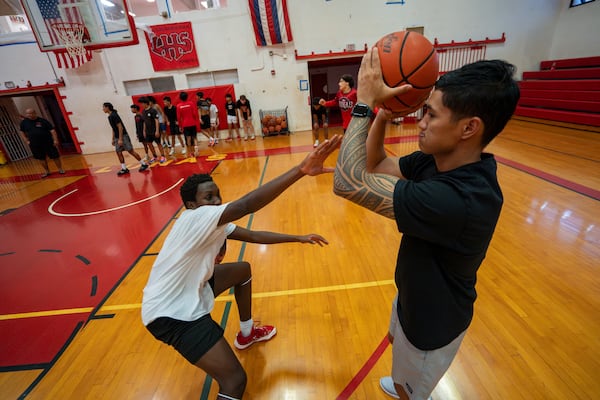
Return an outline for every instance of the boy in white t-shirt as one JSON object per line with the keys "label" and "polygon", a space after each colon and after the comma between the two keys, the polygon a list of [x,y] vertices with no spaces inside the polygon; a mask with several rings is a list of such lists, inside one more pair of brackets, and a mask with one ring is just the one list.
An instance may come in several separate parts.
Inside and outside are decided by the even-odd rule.
{"label": "boy in white t-shirt", "polygon": [[142,322],[157,339],[171,345],[191,363],[200,368],[217,381],[219,385],[218,399],[241,399],[246,385],[246,373],[223,335],[223,328],[210,317],[215,297],[231,287],[235,289],[235,299],[238,306],[241,330],[234,341],[235,347],[242,350],[257,342],[271,339],[276,333],[274,326],[255,326],[251,316],[251,270],[248,262],[221,263],[226,239],[265,244],[296,242],[324,245],[328,242],[318,234],[294,235],[263,231],[253,231],[237,226],[232,222],[261,209],[275,199],[287,188],[305,175],[312,176],[334,171],[323,166],[324,161],[339,145],[342,136],[336,135],[313,150],[299,165],[233,202],[222,204],[219,188],[208,174],[191,175],[179,189],[186,209],[178,218],[167,237],[155,261],[143,294],[142,309]]}
{"label": "boy in white t-shirt", "polygon": [[210,124],[210,128],[209,132],[212,138],[212,145],[218,144],[218,129],[219,123],[218,114],[218,110],[217,106],[213,103],[211,98],[206,98],[207,102],[210,104],[209,109]]}

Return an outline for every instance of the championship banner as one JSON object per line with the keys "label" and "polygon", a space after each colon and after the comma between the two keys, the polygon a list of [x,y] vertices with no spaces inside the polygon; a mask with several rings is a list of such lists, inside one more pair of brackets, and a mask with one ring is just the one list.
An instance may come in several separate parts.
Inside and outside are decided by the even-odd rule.
{"label": "championship banner", "polygon": [[196,51],[191,22],[176,23],[150,26],[152,33],[145,33],[149,49],[152,64],[155,71],[165,71],[169,70],[190,68],[199,66],[199,61]]}

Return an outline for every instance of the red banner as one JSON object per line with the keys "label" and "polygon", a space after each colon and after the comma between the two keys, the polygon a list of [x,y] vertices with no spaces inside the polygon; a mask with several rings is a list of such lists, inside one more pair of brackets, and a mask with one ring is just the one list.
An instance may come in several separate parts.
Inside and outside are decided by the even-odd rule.
{"label": "red banner", "polygon": [[177,23],[151,26],[152,34],[145,33],[153,66],[155,71],[161,71],[190,68],[199,66],[199,62],[196,51],[191,22]]}

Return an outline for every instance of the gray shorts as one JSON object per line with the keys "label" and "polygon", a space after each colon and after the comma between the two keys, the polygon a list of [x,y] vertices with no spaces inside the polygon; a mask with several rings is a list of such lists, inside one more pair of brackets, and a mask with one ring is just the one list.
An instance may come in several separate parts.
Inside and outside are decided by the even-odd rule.
{"label": "gray shorts", "polygon": [[118,143],[118,138],[115,138],[115,151],[118,152],[129,151],[133,150],[133,147],[130,139],[128,134],[124,134],[123,137],[123,143],[120,147]]}
{"label": "gray shorts", "polygon": [[426,400],[431,394],[439,381],[448,369],[456,354],[465,335],[466,331],[464,331],[448,345],[435,350],[425,351],[418,349],[409,342],[404,333],[398,318],[397,309],[397,296],[393,302],[389,332],[394,338],[392,346],[393,361],[392,366],[392,378],[395,383],[401,385],[411,400]]}

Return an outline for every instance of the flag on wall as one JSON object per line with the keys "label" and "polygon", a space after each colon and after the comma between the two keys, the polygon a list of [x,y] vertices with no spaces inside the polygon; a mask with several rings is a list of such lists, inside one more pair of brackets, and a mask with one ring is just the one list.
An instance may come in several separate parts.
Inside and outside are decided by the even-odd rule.
{"label": "flag on wall", "polygon": [[[78,2],[75,0],[36,0],[47,30],[49,34],[52,43],[58,45],[63,43],[51,25],[55,23],[65,22],[84,23],[83,19],[76,6],[70,7],[67,5]],[[54,51],[59,68],[77,68],[92,59],[92,52],[86,49],[86,54],[81,56],[71,57],[66,50],[58,50]],[[62,14],[59,9],[60,4],[63,11]]]}
{"label": "flag on wall", "polygon": [[293,40],[289,18],[287,10],[287,0],[248,0],[251,18],[255,35],[257,46],[267,46],[271,45],[291,42]]}
{"label": "flag on wall", "polygon": [[145,33],[151,59],[153,67],[155,71],[163,71],[198,67],[199,65],[191,22],[178,22],[180,23],[165,24],[149,26],[152,34]]}

